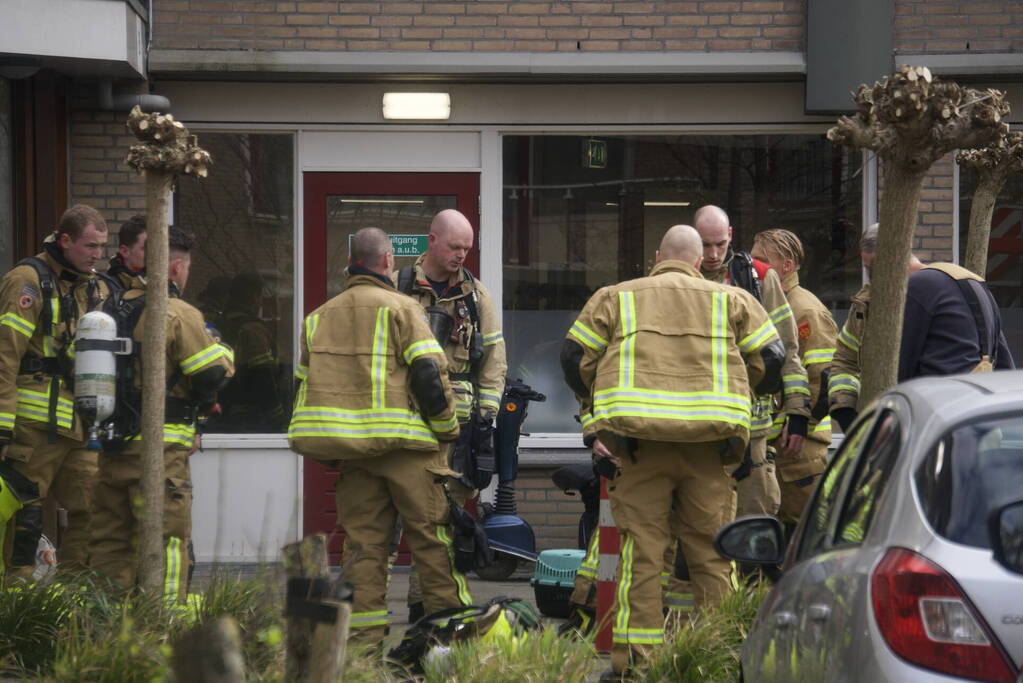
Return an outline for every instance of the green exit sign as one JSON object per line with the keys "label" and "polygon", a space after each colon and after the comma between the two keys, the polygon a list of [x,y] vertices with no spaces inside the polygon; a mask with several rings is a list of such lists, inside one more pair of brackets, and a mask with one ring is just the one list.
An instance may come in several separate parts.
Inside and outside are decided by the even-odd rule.
{"label": "green exit sign", "polygon": [[596,139],[587,139],[585,143],[584,166],[588,168],[593,168],[602,169],[607,167],[607,141]]}
{"label": "green exit sign", "polygon": [[[422,254],[427,250],[428,242],[428,234],[388,234],[395,257],[417,257]],[[351,254],[351,244],[354,234],[349,234],[349,254]]]}
{"label": "green exit sign", "polygon": [[428,235],[424,234],[407,235],[391,234],[389,236],[391,242],[395,257],[417,257],[422,254],[427,250],[428,242]]}

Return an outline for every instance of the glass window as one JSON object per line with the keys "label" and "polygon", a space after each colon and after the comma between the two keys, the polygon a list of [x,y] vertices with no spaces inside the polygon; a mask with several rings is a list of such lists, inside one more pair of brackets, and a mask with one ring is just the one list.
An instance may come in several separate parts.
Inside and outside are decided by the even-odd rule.
{"label": "glass window", "polygon": [[915,475],[917,490],[928,521],[938,534],[952,541],[979,548],[991,549],[988,525],[989,514],[1005,504],[1023,498],[1023,415],[1015,415],[962,426],[952,431],[939,442],[922,464]]}
{"label": "glass window", "polygon": [[852,467],[865,444],[874,421],[869,415],[855,423],[852,432],[845,440],[823,474],[814,496],[808,508],[804,529],[797,554],[797,560],[802,560],[828,548],[830,544],[830,537],[829,531],[838,509],[838,504],[845,480],[851,475]]}
{"label": "glass window", "polygon": [[786,227],[800,236],[808,252],[801,282],[831,308],[848,308],[848,299],[862,284],[857,242],[861,232],[861,155],[832,145],[823,135],[657,136],[508,136],[503,141],[504,185],[503,190],[504,328],[511,377],[520,377],[548,396],[548,401],[533,408],[529,427],[535,432],[571,432],[580,430],[573,418],[579,407],[563,381],[558,358],[562,339],[584,303],[599,287],[644,275],[653,265],[655,252],[667,227],[680,223],[690,224],[697,207],[716,203],[729,213],[734,230],[733,245],[740,249],[751,249],[753,236],[762,229]]}
{"label": "glass window", "polygon": [[899,423],[895,414],[891,412],[885,412],[880,416],[866,452],[857,465],[857,472],[842,510],[836,536],[838,544],[860,544],[868,530],[898,455],[901,443],[901,432]]}
{"label": "glass window", "polygon": [[221,394],[222,415],[209,420],[208,432],[275,433],[285,431],[290,415],[293,382],[294,182],[293,138],[290,134],[205,133],[199,135],[201,144],[214,158],[207,179],[180,178],[175,198],[174,223],[195,236],[191,272],[185,299],[197,306],[235,352],[236,376]]}
{"label": "glass window", "polygon": [[[1000,306],[1003,330],[1008,344],[1017,363],[1023,358],[1023,175],[1015,174],[1010,176],[997,198],[994,209],[988,251],[988,261],[985,276],[989,288]],[[960,167],[959,191],[960,195],[960,263],[964,261],[969,232],[969,219],[973,195],[977,185],[977,171],[964,167]]]}

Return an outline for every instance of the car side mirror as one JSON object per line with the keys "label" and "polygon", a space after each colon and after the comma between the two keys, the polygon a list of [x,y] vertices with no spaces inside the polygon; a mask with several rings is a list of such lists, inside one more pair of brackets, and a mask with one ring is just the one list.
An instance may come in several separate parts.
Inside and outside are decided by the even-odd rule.
{"label": "car side mirror", "polygon": [[786,545],[782,526],[776,518],[766,515],[751,515],[739,518],[720,529],[714,540],[715,549],[722,557],[739,562],[775,566],[779,565],[784,559]]}
{"label": "car side mirror", "polygon": [[990,536],[994,558],[997,562],[1010,571],[1019,574],[1023,574],[1023,499],[1003,505],[993,511],[989,519]]}

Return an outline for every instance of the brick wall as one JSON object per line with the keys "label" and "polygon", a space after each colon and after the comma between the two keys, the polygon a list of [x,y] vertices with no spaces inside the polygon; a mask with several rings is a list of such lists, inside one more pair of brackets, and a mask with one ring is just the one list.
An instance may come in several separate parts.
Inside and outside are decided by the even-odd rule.
{"label": "brick wall", "polygon": [[142,177],[137,175],[123,162],[128,150],[137,140],[126,127],[127,114],[97,110],[92,84],[76,86],[72,96],[70,122],[70,169],[71,203],[86,203],[99,210],[109,224],[113,235],[123,221],[145,210],[144,183]]}
{"label": "brick wall", "polygon": [[[918,208],[918,218],[913,240],[913,252],[924,262],[953,260],[953,201],[955,162],[954,153],[950,153],[933,165],[925,178],[921,192]],[[882,162],[880,167],[878,184],[879,202],[883,201],[884,185],[884,170]]]}
{"label": "brick wall", "polygon": [[559,2],[519,2],[508,0],[356,2],[320,1],[155,0],[154,49],[180,49],[360,51],[525,51],[529,52],[626,51],[802,50],[806,0],[750,1],[639,1],[563,0]]}
{"label": "brick wall", "polygon": [[924,52],[955,53],[978,52],[1007,52],[1023,50],[1023,4],[1017,0],[896,0],[894,44],[897,52],[917,53]]}
{"label": "brick wall", "polygon": [[579,518],[583,511],[583,504],[579,496],[567,496],[551,482],[550,475],[555,468],[520,469],[516,487],[519,515],[531,525],[536,536],[538,550],[557,548],[578,548],[577,535]]}

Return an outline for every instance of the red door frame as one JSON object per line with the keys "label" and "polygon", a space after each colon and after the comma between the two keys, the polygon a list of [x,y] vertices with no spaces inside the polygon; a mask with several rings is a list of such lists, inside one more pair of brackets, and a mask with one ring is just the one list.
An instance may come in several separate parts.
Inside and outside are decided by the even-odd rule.
{"label": "red door frame", "polygon": [[[354,173],[308,172],[303,174],[304,204],[304,221],[303,242],[304,316],[309,314],[326,301],[327,281],[326,197],[332,195],[385,196],[456,195],[456,206],[468,219],[472,225],[475,237],[473,247],[466,259],[466,266],[475,274],[479,274],[479,173]],[[334,493],[336,470],[306,458],[303,477],[303,534],[326,532],[330,538],[329,551],[332,565],[339,562],[343,531],[336,528]],[[407,563],[407,556],[402,556],[398,562]]]}

